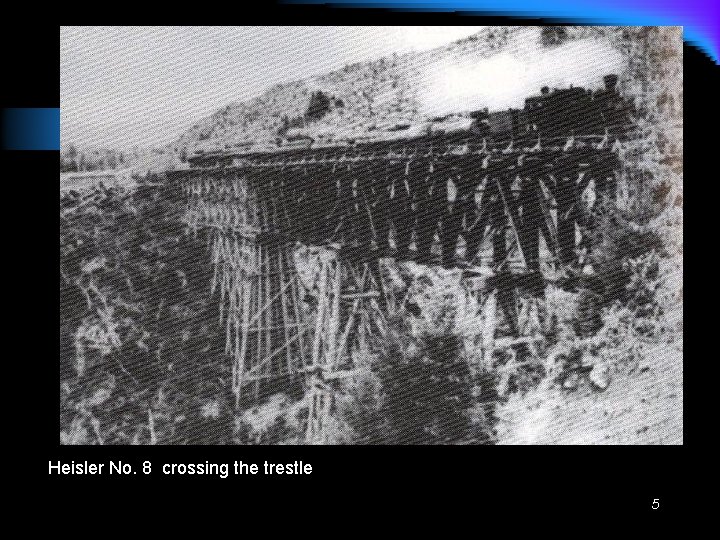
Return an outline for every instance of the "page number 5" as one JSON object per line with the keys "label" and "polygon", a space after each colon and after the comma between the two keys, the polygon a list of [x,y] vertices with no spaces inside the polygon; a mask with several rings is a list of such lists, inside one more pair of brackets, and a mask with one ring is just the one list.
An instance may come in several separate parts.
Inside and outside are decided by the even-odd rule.
{"label": "page number 5", "polygon": [[652,503],[652,509],[655,510],[659,509],[660,506],[659,499],[654,499]]}

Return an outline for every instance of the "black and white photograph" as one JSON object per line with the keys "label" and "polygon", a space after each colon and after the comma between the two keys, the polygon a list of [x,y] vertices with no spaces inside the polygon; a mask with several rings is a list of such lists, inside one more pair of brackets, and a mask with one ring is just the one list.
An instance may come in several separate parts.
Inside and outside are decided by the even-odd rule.
{"label": "black and white photograph", "polygon": [[683,445],[683,28],[678,26],[226,26],[60,27],[60,264],[59,440],[61,445]]}

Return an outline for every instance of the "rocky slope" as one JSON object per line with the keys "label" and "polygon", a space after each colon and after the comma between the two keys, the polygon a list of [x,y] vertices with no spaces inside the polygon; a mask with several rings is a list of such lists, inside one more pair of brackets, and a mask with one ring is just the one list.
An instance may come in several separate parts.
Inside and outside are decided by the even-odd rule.
{"label": "rocky slope", "polygon": [[[621,70],[621,89],[632,90],[632,58],[637,57],[637,48],[642,46],[641,28],[601,27],[488,27],[477,34],[443,47],[424,52],[395,55],[370,62],[353,64],[327,74],[274,86],[261,95],[247,102],[232,103],[210,116],[199,121],[172,145],[173,151],[180,153],[202,149],[226,149],[246,147],[250,143],[275,145],[279,137],[311,137],[319,142],[377,136],[400,126],[421,126],[435,118],[453,113],[461,115],[480,107],[501,108],[508,106],[522,106],[523,98],[538,92],[541,84],[560,85],[599,85],[604,72]],[[318,90],[329,98],[327,112],[320,118],[306,117],[311,97]]]}

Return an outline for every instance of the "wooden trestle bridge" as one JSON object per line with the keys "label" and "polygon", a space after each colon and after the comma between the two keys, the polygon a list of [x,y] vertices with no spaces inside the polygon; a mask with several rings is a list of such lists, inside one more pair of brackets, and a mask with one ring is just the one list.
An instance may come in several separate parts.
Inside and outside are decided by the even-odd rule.
{"label": "wooden trestle bridge", "polygon": [[[469,134],[322,148],[308,148],[239,154],[213,154],[195,158],[190,169],[169,173],[170,183],[187,201],[185,220],[192,229],[209,229],[215,275],[211,287],[221,300],[221,318],[227,329],[226,350],[233,359],[233,387],[239,404],[244,385],[259,380],[304,373],[313,392],[308,437],[317,438],[332,398],[328,381],[354,370],[351,349],[361,327],[370,328],[389,307],[378,262],[382,258],[459,268],[470,275],[482,265],[486,286],[497,290],[497,302],[512,333],[518,333],[516,289],[523,286],[539,296],[544,292],[544,269],[574,266],[587,240],[582,232],[600,199],[615,199],[619,165],[618,142],[606,136],[492,142]],[[294,254],[296,244],[327,247],[318,251],[317,302],[309,307],[298,278]]]}

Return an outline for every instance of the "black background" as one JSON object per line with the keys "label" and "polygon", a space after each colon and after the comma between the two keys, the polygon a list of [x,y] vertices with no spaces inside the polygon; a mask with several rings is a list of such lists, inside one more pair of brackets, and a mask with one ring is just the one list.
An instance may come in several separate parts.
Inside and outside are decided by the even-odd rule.
{"label": "black background", "polygon": [[[289,513],[299,512],[298,530],[345,534],[368,521],[378,524],[391,515],[411,526],[441,526],[448,535],[445,521],[469,527],[472,535],[486,535],[488,525],[501,526],[505,535],[529,524],[539,533],[561,531],[622,533],[607,529],[609,519],[621,514],[640,517],[647,523],[662,522],[662,516],[677,515],[709,497],[700,490],[710,470],[689,448],[709,444],[714,430],[710,423],[705,442],[686,435],[684,447],[59,447],[58,328],[58,152],[3,152],[2,176],[5,224],[2,230],[6,344],[3,365],[5,448],[17,456],[0,459],[0,478],[13,477],[17,503],[33,508],[67,507],[66,519],[95,502],[108,509],[109,497],[125,502],[113,511],[125,517],[154,512],[162,502],[174,501],[174,514],[181,518],[200,511],[189,499],[204,497],[213,516],[228,503],[238,513],[236,523],[256,504],[277,516],[262,525],[266,531],[282,525]],[[91,24],[80,10],[69,10],[63,20],[39,21],[36,17],[5,21],[1,39],[4,53],[2,107],[59,107],[59,24]],[[450,13],[404,13],[319,7],[273,6],[267,11],[232,16],[229,11],[178,8],[159,16],[149,13],[142,24],[222,23],[269,24],[538,24],[543,21],[462,16]],[[707,188],[718,171],[712,140],[716,138],[717,66],[696,48],[684,46],[686,135],[690,185]],[[313,465],[310,476],[164,476],[160,471],[163,464],[209,462],[285,463],[300,460]],[[49,476],[47,463],[59,461],[106,463],[110,460],[129,462],[138,473],[132,476]],[[690,353],[690,372],[715,369],[712,348],[701,354]],[[319,521],[330,512],[346,522],[344,527],[334,530]],[[694,324],[686,323],[691,336],[686,343],[705,349],[703,341],[692,341]],[[151,460],[154,472],[146,477],[141,471],[142,461]],[[111,14],[122,24],[140,24],[118,12]],[[583,529],[570,528],[568,520],[582,517]],[[708,216],[700,210],[686,213],[692,219]],[[660,499],[661,510],[651,511],[652,499]],[[692,308],[686,311],[690,322],[700,313]],[[708,246],[702,247],[707,266]],[[698,390],[712,395],[713,387]],[[110,518],[105,527],[114,528]]]}

